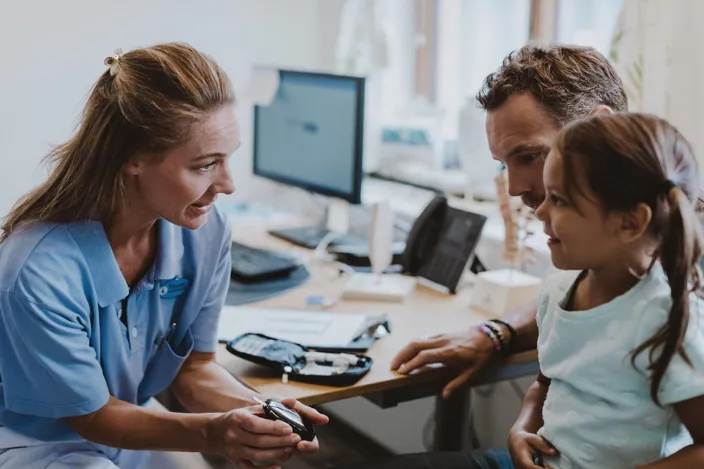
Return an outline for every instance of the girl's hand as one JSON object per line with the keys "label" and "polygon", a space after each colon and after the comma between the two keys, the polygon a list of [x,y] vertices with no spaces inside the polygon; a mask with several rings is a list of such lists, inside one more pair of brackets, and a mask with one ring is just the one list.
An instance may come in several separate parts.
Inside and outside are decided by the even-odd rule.
{"label": "girl's hand", "polygon": [[[262,407],[260,405],[236,409],[218,416],[211,421],[206,430],[206,436],[210,450],[224,455],[240,469],[269,469],[280,468],[275,463],[287,461],[293,454],[297,446],[301,441],[301,437],[293,433],[291,427],[284,422],[267,420],[261,416],[263,411]],[[254,463],[273,463],[268,466],[254,466]]]}
{"label": "girl's hand", "polygon": [[520,430],[510,432],[508,443],[510,453],[516,469],[540,469],[541,466],[535,465],[535,460],[536,456],[543,455],[554,456],[558,454],[557,450],[550,445],[545,439],[535,434]]}

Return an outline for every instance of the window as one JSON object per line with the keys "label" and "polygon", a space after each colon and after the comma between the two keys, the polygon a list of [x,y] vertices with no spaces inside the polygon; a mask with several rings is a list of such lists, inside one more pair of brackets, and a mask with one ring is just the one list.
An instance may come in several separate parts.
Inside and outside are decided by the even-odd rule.
{"label": "window", "polygon": [[[412,39],[406,42],[414,50],[409,101],[393,112],[386,111],[385,127],[395,130],[385,133],[395,146],[380,159],[377,174],[458,193],[465,193],[466,179],[461,163],[459,126],[460,112],[466,106],[475,107],[474,98],[485,77],[500,66],[502,59],[510,52],[526,44],[529,39],[531,0],[417,0],[404,2],[411,11],[407,18],[412,20]],[[431,142],[424,148],[417,146],[411,149],[399,148],[398,139],[393,139],[404,127],[408,135],[418,135],[417,128],[424,126],[428,135],[415,141]],[[482,114],[471,131],[473,140],[485,141]],[[384,95],[397,93],[398,83],[388,83]],[[491,163],[490,156],[481,159]],[[404,31],[403,26],[397,26],[398,31]]]}
{"label": "window", "polygon": [[611,46],[618,19],[622,4],[622,0],[559,0],[557,19],[557,41],[560,42],[594,47],[606,56],[610,56]]}
{"label": "window", "polygon": [[382,126],[391,128],[390,137],[400,134],[417,135],[425,125],[428,135],[414,140],[425,142],[442,141],[423,154],[423,148],[393,150],[384,154],[378,172],[387,176],[458,193],[464,193],[467,183],[462,157],[463,139],[475,142],[476,157],[472,163],[473,173],[480,172],[487,181],[487,190],[491,191],[491,163],[486,144],[483,113],[478,113],[460,127],[461,111],[474,105],[474,97],[488,74],[498,69],[505,55],[526,44],[532,37],[540,40],[592,46],[608,56],[621,7],[622,0],[385,0],[395,5],[396,30],[406,36],[397,38],[396,43],[408,48],[411,64],[405,65],[404,73],[392,72],[395,80],[386,80],[382,95],[398,95],[401,88],[409,91],[403,103],[393,102],[393,110],[385,109],[386,118]]}

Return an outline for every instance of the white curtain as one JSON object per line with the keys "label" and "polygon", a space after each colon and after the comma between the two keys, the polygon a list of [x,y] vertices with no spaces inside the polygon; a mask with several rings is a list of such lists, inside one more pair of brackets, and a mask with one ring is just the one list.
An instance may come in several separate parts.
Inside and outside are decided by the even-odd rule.
{"label": "white curtain", "polygon": [[413,35],[413,3],[408,0],[346,0],[341,13],[339,33],[336,44],[336,65],[335,69],[337,73],[363,76],[367,77],[365,117],[365,150],[364,167],[365,171],[374,171],[378,163],[381,124],[386,116],[403,103],[407,102],[411,94],[412,86],[413,55],[414,51],[411,42]]}
{"label": "white curtain", "polygon": [[700,174],[704,174],[704,91],[702,80],[704,69],[704,8],[704,2],[696,0],[625,0],[614,39],[611,58],[624,82],[628,93],[630,110],[653,113],[667,119],[681,131],[693,146],[699,162]]}

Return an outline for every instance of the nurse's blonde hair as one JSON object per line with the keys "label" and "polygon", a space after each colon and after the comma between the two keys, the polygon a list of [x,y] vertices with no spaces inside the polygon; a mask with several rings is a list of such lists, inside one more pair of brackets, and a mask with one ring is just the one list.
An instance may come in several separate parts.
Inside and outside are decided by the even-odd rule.
{"label": "nurse's blonde hair", "polygon": [[68,222],[86,220],[109,222],[115,215],[124,196],[123,169],[126,163],[137,157],[158,157],[166,151],[186,143],[210,112],[222,106],[234,103],[235,99],[230,80],[213,59],[184,43],[168,43],[131,51],[123,55],[118,51],[104,61],[108,67],[92,88],[83,111],[79,126],[71,139],[53,149],[45,158],[52,166],[48,179],[18,201],[2,224],[1,243],[21,225],[37,222]]}

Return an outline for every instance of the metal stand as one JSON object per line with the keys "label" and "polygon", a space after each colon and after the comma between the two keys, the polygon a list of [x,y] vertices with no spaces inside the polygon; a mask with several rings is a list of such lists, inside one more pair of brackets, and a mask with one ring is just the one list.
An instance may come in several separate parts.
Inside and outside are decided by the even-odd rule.
{"label": "metal stand", "polygon": [[393,407],[401,403],[436,395],[435,425],[433,449],[437,451],[458,451],[462,449],[466,437],[476,439],[476,430],[471,428],[469,420],[470,412],[471,388],[537,374],[539,370],[539,365],[537,361],[526,362],[494,366],[490,366],[469,384],[457,390],[445,401],[440,394],[448,380],[419,383],[401,388],[385,390],[377,393],[365,395],[366,398],[381,408]]}
{"label": "metal stand", "polygon": [[433,446],[433,450],[438,451],[456,451],[462,449],[462,444],[465,433],[467,420],[470,410],[471,395],[468,387],[464,387],[453,392],[448,399],[443,399],[442,395],[436,396],[435,415],[435,424]]}

